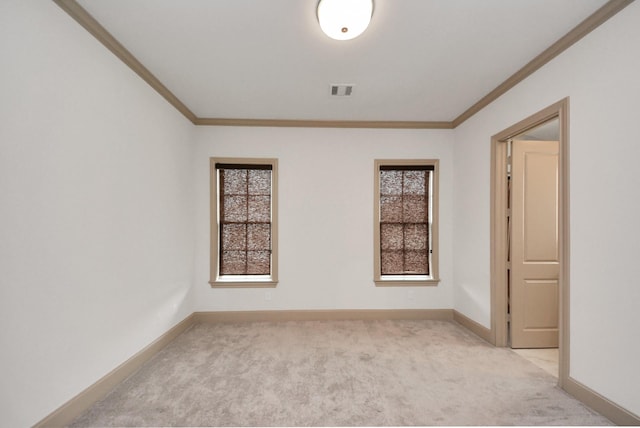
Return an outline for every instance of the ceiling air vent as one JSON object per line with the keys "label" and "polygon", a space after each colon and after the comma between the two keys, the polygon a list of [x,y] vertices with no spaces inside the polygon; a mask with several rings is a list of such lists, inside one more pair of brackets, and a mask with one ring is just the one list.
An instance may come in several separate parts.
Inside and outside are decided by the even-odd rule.
{"label": "ceiling air vent", "polygon": [[339,96],[343,97],[347,96],[347,97],[352,95],[352,93],[354,85],[352,84],[331,84],[330,86],[330,90],[331,96]]}

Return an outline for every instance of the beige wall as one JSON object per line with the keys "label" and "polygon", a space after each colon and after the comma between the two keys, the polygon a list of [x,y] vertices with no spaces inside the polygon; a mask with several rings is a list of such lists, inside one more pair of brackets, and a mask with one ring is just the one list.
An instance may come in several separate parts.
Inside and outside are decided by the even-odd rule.
{"label": "beige wall", "polygon": [[[194,310],[369,308],[453,308],[487,327],[489,323],[489,175],[490,136],[568,95],[571,99],[571,376],[634,413],[640,414],[640,391],[632,380],[639,378],[640,343],[634,339],[640,324],[635,306],[640,299],[640,266],[636,261],[639,230],[636,166],[640,147],[633,138],[640,108],[639,56],[634,54],[640,44],[640,5],[636,2],[454,131],[237,128],[194,128],[150,88],[51,2],[29,0],[0,3],[0,52],[7,67],[0,67],[0,196],[0,335],[3,351],[0,355],[0,412],[7,427],[32,425],[152,341]],[[208,285],[208,156],[276,157],[280,159],[280,284],[268,297],[263,290],[211,290]],[[373,158],[437,158],[441,159],[440,216],[440,286],[429,288],[375,288],[372,281]]]}
{"label": "beige wall", "polygon": [[[389,130],[201,127],[196,130],[195,174],[196,206],[196,255],[194,292],[196,297],[196,310],[350,309],[451,308],[453,304],[452,215],[452,132],[448,130]],[[279,283],[276,289],[210,289],[209,284],[209,160],[210,156],[279,158]],[[373,281],[373,213],[374,159],[440,158],[440,283],[433,287],[376,287]]]}
{"label": "beige wall", "polygon": [[166,102],[51,1],[1,1],[0,7],[0,256],[0,426],[29,427],[99,379],[191,313],[192,223],[190,124]]}
{"label": "beige wall", "polygon": [[640,147],[634,137],[640,109],[640,81],[636,72],[640,67],[640,56],[635,54],[640,46],[640,4],[635,2],[564,53],[455,130],[454,172],[454,241],[455,309],[488,327],[490,322],[489,231],[490,137],[495,134],[564,97],[570,97],[570,187],[571,366],[570,376],[630,411],[640,414],[640,390],[632,379],[640,379],[640,341],[636,340],[640,322],[636,305],[640,300],[640,289],[637,285],[640,269],[637,259],[640,228],[637,218],[640,207],[637,186],[637,160],[640,156]]}

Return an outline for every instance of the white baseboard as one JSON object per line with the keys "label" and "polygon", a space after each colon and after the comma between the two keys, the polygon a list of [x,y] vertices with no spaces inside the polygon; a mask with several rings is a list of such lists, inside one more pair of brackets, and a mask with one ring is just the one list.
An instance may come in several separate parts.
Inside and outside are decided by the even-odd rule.
{"label": "white baseboard", "polygon": [[453,320],[453,311],[449,309],[394,309],[368,310],[356,309],[352,310],[285,310],[263,311],[232,311],[210,312],[194,312],[197,322],[227,323],[238,322],[271,322],[292,321],[357,320],[389,320],[393,319],[418,320]]}
{"label": "white baseboard", "polygon": [[[454,321],[491,344],[492,335],[490,330],[453,309],[394,309],[390,310],[294,310],[197,312],[193,313],[150,344],[40,421],[33,427],[65,427],[93,404],[106,396],[114,387],[132,374],[159,351],[179,335],[197,323],[271,322],[294,321],[365,320],[435,320]],[[640,418],[576,381],[570,378],[564,382],[564,389],[574,397],[619,425],[640,425]]]}
{"label": "white baseboard", "polygon": [[93,404],[106,396],[114,387],[132,374],[159,351],[179,335],[194,324],[195,318],[193,313],[143,349],[74,397],[33,426],[35,427],[63,427],[68,425]]}
{"label": "white baseboard", "polygon": [[196,323],[208,323],[273,321],[348,320],[416,319],[445,320],[453,320],[453,311],[449,309],[405,309],[400,310],[303,310],[198,312],[193,313],[143,349],[37,423],[33,427],[63,427],[68,425],[93,404],[106,396],[114,387],[132,374],[159,351],[179,335]]}
{"label": "white baseboard", "polygon": [[592,409],[603,415],[617,425],[626,426],[640,426],[640,417],[614,403],[596,392],[570,377],[564,380],[563,385],[563,389],[571,395]]}
{"label": "white baseboard", "polygon": [[491,330],[485,327],[473,320],[467,317],[461,313],[453,309],[453,320],[472,332],[484,340],[494,345],[493,336]]}

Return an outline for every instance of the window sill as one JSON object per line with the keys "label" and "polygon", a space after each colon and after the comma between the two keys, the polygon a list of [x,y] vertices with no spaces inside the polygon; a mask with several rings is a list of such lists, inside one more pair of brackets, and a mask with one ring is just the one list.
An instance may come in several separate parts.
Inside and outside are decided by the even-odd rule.
{"label": "window sill", "polygon": [[209,282],[211,288],[275,288],[279,282],[276,280],[256,280],[246,279],[220,279],[213,281]]}
{"label": "window sill", "polygon": [[431,286],[437,286],[441,279],[381,279],[379,278],[374,280],[377,287],[408,287]]}

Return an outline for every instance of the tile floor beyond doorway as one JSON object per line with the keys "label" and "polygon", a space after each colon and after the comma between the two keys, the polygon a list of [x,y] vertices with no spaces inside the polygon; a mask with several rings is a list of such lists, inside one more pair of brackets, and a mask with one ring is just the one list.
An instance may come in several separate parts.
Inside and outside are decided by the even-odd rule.
{"label": "tile floor beyond doorway", "polygon": [[553,348],[549,349],[511,349],[516,353],[556,377],[558,377],[559,357],[559,352],[558,348]]}

